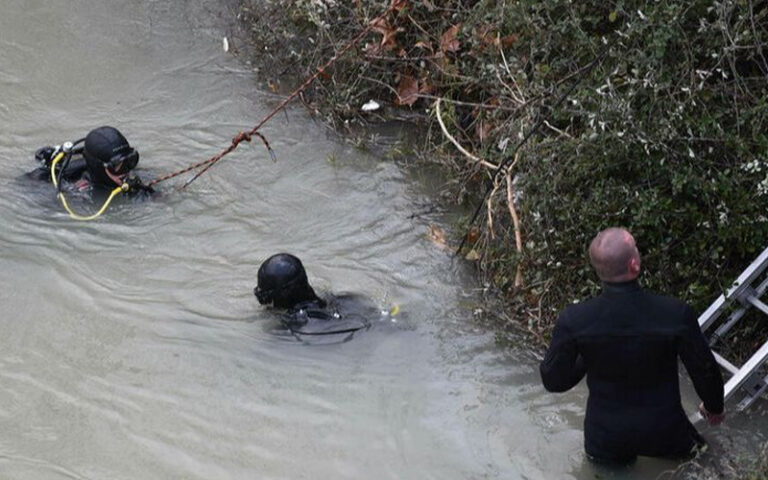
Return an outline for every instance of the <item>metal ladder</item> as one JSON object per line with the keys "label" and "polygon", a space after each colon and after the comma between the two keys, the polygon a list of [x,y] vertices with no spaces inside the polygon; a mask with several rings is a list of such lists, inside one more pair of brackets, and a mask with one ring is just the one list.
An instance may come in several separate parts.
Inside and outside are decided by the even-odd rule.
{"label": "metal ladder", "polygon": [[[703,331],[714,324],[718,319],[735,301],[740,305],[732,311],[727,320],[715,330],[711,337],[710,345],[714,346],[745,314],[752,306],[768,316],[768,305],[759,300],[768,288],[768,275],[765,275],[768,268],[768,247],[741,273],[730,289],[711,304],[707,310],[700,315],[698,322]],[[719,365],[732,375],[724,387],[724,396],[726,401],[741,387],[747,395],[737,404],[736,410],[744,410],[768,388],[768,375],[762,377],[758,372],[759,368],[768,360],[768,340],[740,367],[736,366],[717,353],[713,351],[715,358]]]}

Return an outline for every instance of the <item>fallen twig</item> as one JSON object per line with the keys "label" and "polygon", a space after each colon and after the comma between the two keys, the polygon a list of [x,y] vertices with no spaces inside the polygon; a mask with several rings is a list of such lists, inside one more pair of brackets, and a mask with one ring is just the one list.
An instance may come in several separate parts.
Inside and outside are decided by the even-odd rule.
{"label": "fallen twig", "polygon": [[499,167],[492,163],[482,159],[474,155],[464,148],[448,131],[442,119],[440,106],[442,98],[438,98],[435,104],[436,116],[443,133],[448,140],[456,146],[458,150],[473,162],[481,164],[486,167],[495,170]]}
{"label": "fallen twig", "polygon": [[[511,166],[507,171],[506,179],[507,185],[507,201],[510,214],[512,219],[514,231],[516,247],[518,254],[522,254],[523,250],[522,236],[520,228],[519,216],[518,215],[514,203],[514,190],[512,174],[512,168],[517,162],[518,158],[515,158],[515,160]],[[517,266],[514,284],[515,290],[523,286],[522,267],[521,259],[520,259]]]}

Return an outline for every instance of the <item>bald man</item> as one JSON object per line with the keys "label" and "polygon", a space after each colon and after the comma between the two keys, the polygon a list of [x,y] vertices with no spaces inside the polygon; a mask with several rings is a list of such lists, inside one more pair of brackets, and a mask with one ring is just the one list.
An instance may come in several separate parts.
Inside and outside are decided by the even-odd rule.
{"label": "bald man", "polygon": [[684,302],[644,291],[636,281],[641,269],[641,258],[632,236],[626,229],[610,228],[599,232],[589,247],[590,262],[602,282],[602,293],[597,297],[568,307],[561,312],[553,332],[550,346],[540,366],[542,381],[548,392],[564,392],[575,386],[586,375],[589,394],[584,425],[585,449],[589,459],[599,463],[630,464],[639,455],[646,456],[680,458],[689,457],[704,441],[687,418],[680,401],[677,358],[681,359],[702,402],[700,411],[712,426],[723,420],[723,380],[718,366],[699,327],[693,310]]}

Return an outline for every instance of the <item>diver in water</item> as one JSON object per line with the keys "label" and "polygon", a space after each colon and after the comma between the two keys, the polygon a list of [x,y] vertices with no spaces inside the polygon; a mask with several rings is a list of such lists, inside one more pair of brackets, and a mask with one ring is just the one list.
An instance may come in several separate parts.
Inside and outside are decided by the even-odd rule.
{"label": "diver in water", "polygon": [[272,256],[263,262],[258,271],[258,284],[254,289],[254,293],[260,304],[272,306],[283,311],[280,319],[282,324],[296,338],[306,342],[305,336],[346,335],[344,340],[348,339],[357,331],[370,328],[372,320],[396,315],[396,311],[383,311],[375,306],[365,297],[353,294],[327,295],[323,298],[319,297],[309,283],[307,275],[300,259],[293,255],[285,253],[281,253]]}
{"label": "diver in water", "polygon": [[60,192],[64,189],[70,191],[86,193],[109,192],[119,188],[128,193],[153,193],[153,189],[143,183],[141,179],[132,173],[139,160],[139,152],[130,146],[126,138],[115,127],[103,126],[90,131],[84,138],[55,147],[47,146],[37,150],[35,157],[42,165],[27,174],[29,178],[52,182]]}

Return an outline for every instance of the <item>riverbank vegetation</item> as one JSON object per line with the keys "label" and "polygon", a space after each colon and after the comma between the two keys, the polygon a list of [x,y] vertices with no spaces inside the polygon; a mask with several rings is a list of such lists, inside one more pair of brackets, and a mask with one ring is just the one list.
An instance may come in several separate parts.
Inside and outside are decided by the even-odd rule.
{"label": "riverbank vegetation", "polygon": [[[306,78],[388,7],[392,10],[355,49],[322,74],[302,98],[310,110],[339,127],[402,116],[423,124],[424,143],[417,146],[422,158],[444,165],[456,181],[448,183],[459,203],[486,202],[477,227],[458,225],[453,233],[457,244],[468,230],[468,252],[528,330],[545,339],[558,309],[595,292],[598,286],[584,256],[590,238],[603,227],[621,225],[631,229],[645,255],[644,285],[681,297],[702,310],[768,243],[768,81],[768,5],[752,0],[663,0],[656,2],[452,0],[264,0],[244,4],[241,13],[258,48],[259,66],[270,86]],[[516,147],[539,121],[541,126],[521,148]],[[490,183],[492,192],[486,199],[482,195]]]}
{"label": "riverbank vegetation", "polygon": [[[458,204],[485,206],[475,225],[461,224],[448,234],[450,245],[467,240],[463,255],[474,263],[505,304],[508,318],[543,343],[547,339],[556,314],[563,306],[596,293],[599,287],[584,254],[594,233],[608,226],[625,226],[633,232],[644,255],[643,283],[652,289],[680,297],[703,311],[768,244],[768,3],[755,0],[660,0],[655,2],[539,0],[246,0],[240,9],[262,78],[273,91],[287,91],[308,77],[368,25],[373,28],[361,43],[322,74],[300,98],[312,113],[341,129],[404,117],[424,131],[415,147],[418,158],[443,165],[450,180],[445,187]],[[734,331],[730,340],[736,354],[750,352],[765,339],[765,328],[743,320],[745,327]],[[390,13],[370,25],[388,7]]]}

